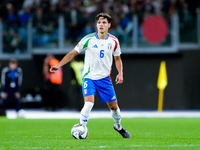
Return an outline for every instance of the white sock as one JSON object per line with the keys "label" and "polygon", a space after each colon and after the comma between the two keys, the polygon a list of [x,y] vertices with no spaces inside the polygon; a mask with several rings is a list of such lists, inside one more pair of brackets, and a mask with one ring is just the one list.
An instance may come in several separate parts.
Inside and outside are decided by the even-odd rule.
{"label": "white sock", "polygon": [[87,125],[89,118],[90,113],[93,107],[94,103],[90,102],[85,102],[85,103],[81,111],[80,116],[80,124],[82,124]]}
{"label": "white sock", "polygon": [[114,125],[116,129],[121,130],[122,129],[121,122],[121,115],[119,107],[118,108],[117,110],[111,110],[111,114],[114,121],[115,125]]}

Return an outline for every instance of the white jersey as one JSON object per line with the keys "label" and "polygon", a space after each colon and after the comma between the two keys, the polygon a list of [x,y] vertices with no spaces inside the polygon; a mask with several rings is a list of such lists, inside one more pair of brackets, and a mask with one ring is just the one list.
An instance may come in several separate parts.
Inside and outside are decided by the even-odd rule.
{"label": "white jersey", "polygon": [[83,72],[83,79],[85,78],[89,78],[93,80],[98,80],[109,76],[111,72],[111,69],[113,61],[113,56],[120,56],[121,52],[121,51],[118,39],[114,36],[110,34],[107,34],[107,36],[105,40],[102,40],[98,37],[97,32],[95,33],[93,33],[86,36],[78,43],[74,49],[79,53],[83,51],[85,51],[84,69]]}

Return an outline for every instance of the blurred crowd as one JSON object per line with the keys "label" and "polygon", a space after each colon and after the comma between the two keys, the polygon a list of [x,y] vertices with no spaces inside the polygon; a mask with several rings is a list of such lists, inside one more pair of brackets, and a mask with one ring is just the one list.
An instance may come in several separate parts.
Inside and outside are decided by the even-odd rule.
{"label": "blurred crowd", "polygon": [[[3,23],[3,50],[6,52],[22,52],[27,43],[26,26],[30,18],[32,18],[32,23],[35,37],[38,37],[49,38],[43,35],[51,35],[51,41],[56,41],[58,38],[58,25],[59,27],[58,19],[61,14],[64,18],[65,30],[65,42],[72,43],[76,43],[79,39],[85,35],[95,31],[95,17],[98,13],[102,12],[106,12],[110,14],[113,18],[112,25],[110,29],[110,33],[115,35],[123,43],[128,42],[128,40],[122,37],[128,37],[131,35],[133,28],[132,19],[133,15],[138,15],[140,24],[144,18],[150,15],[155,15],[155,14],[164,16],[169,21],[172,14],[176,11],[179,15],[181,24],[190,20],[195,17],[196,13],[196,8],[200,6],[200,1],[182,0],[2,0],[0,4],[0,19]],[[39,43],[43,40],[35,40],[34,44],[40,46],[45,45],[45,43]]]}

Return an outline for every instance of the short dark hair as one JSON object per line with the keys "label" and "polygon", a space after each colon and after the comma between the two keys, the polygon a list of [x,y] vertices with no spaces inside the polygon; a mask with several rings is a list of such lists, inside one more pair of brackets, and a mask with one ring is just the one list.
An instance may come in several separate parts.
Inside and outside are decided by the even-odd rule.
{"label": "short dark hair", "polygon": [[18,64],[18,63],[17,59],[13,58],[12,57],[9,61],[9,63]]}
{"label": "short dark hair", "polygon": [[100,13],[96,16],[96,20],[99,20],[100,17],[106,18],[108,21],[108,23],[111,23],[112,19],[112,18],[108,13],[102,12],[104,13]]}

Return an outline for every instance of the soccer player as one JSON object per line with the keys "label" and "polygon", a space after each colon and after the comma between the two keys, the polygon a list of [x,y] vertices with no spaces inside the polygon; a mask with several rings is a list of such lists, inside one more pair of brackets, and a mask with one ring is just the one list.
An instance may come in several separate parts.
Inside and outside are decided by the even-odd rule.
{"label": "soccer player", "polygon": [[108,33],[108,29],[110,28],[112,19],[110,15],[106,13],[101,13],[96,16],[97,23],[96,25],[98,31],[90,34],[81,39],[81,40],[75,47],[72,51],[65,55],[65,56],[59,63],[59,64],[50,68],[50,72],[54,72],[67,63],[77,55],[83,51],[85,51],[85,55],[83,75],[83,81],[82,90],[84,99],[84,103],[85,102],[80,114],[80,124],[88,125],[89,116],[94,104],[94,96],[96,92],[97,92],[102,102],[106,103],[110,109],[115,124],[114,124],[113,128],[121,134],[123,138],[132,138],[128,131],[125,130],[121,125],[121,118],[120,109],[118,106],[117,99],[110,77],[111,68],[113,60],[113,56],[114,56],[116,68],[117,68],[118,74],[116,77],[116,84],[120,84],[123,83],[123,67],[120,55],[121,51],[118,39],[112,35]]}
{"label": "soccer player", "polygon": [[13,99],[15,103],[15,108],[19,115],[20,108],[21,110],[20,103],[20,99],[21,97],[20,90],[22,82],[22,70],[19,66],[18,68],[18,63],[16,59],[12,58],[9,62],[9,66],[4,68],[3,67],[1,78],[1,83],[2,89],[1,89],[2,107],[5,111],[6,109],[6,107],[7,101],[6,101],[9,96]]}

